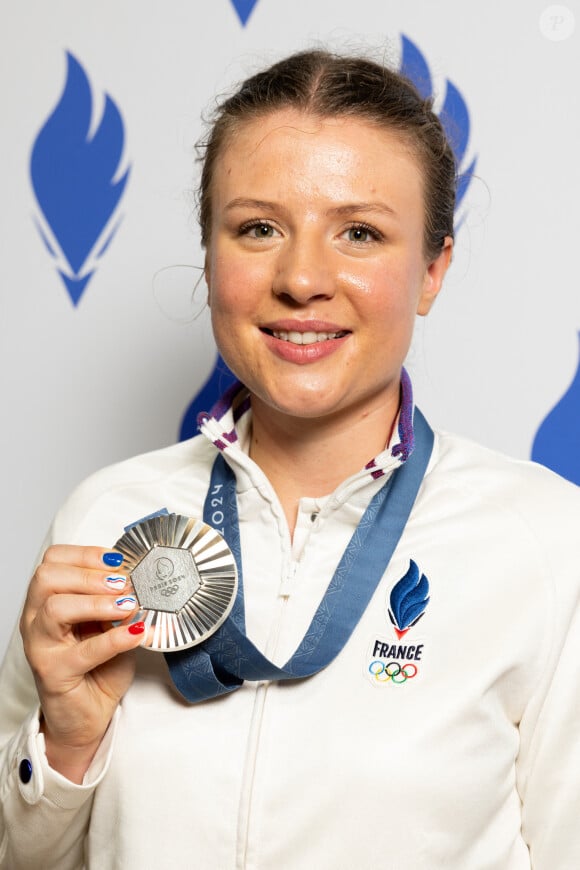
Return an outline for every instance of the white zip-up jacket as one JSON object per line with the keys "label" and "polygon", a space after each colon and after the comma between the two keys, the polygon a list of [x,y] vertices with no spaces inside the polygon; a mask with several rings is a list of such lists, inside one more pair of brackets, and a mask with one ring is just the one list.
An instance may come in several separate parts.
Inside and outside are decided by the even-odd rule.
{"label": "white zip-up jacket", "polygon": [[[509,459],[457,437],[439,433],[416,503],[399,544],[365,613],[338,657],[315,677],[281,683],[247,683],[230,695],[192,706],[174,689],[163,654],[139,650],[137,673],[82,784],[74,785],[48,767],[38,726],[38,700],[18,635],[12,640],[0,677],[1,777],[0,868],[34,870],[158,870],[171,867],[214,870],[579,870],[580,854],[580,491],[541,467]],[[127,524],[160,508],[201,517],[215,451],[221,448],[237,479],[248,636],[277,664],[283,664],[299,644],[333,572],[370,499],[401,461],[396,436],[387,450],[324,499],[303,498],[292,543],[280,504],[267,480],[246,454],[249,410],[238,421],[227,407],[222,418],[205,420],[202,436],[107,468],[85,481],[57,515],[47,542],[112,546]],[[407,630],[392,621],[391,592],[413,561],[428,580],[430,597],[423,616]],[[18,773],[32,770],[28,783]]]}

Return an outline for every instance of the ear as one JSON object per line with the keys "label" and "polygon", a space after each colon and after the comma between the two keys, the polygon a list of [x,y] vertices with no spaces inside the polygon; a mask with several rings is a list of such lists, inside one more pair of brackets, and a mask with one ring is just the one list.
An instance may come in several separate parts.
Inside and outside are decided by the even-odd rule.
{"label": "ear", "polygon": [[444,240],[442,249],[436,258],[427,265],[423,281],[423,288],[419,300],[417,308],[417,314],[423,316],[428,314],[442,286],[444,277],[451,261],[453,246],[453,239],[447,235]]}

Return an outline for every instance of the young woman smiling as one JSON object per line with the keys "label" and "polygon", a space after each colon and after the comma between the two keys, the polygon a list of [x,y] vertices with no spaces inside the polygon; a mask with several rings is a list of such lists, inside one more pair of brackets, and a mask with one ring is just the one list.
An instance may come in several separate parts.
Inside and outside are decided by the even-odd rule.
{"label": "young woman smiling", "polygon": [[[218,110],[205,147],[200,194],[200,218],[213,329],[220,352],[240,380],[201,421],[198,438],[103,470],[81,485],[57,516],[31,586],[2,671],[1,868],[198,868],[448,870],[556,870],[580,866],[580,702],[574,688],[580,678],[578,491],[543,468],[512,460],[430,427],[413,404],[410,380],[403,367],[417,315],[427,315],[441,288],[453,249],[454,159],[438,118],[405,79],[372,61],[315,51],[291,56],[247,80]],[[199,519],[225,537],[238,575],[238,591],[197,644],[180,642],[193,625],[189,603],[203,597],[205,556],[197,550],[186,605],[164,609],[163,596],[177,594],[189,554],[179,545],[150,550],[134,572],[126,541],[173,519],[144,520],[117,551],[108,549],[127,525],[161,509]],[[152,552],[154,583],[144,590],[139,575]],[[224,595],[227,554],[214,573]],[[166,660],[145,647],[168,649]]]}

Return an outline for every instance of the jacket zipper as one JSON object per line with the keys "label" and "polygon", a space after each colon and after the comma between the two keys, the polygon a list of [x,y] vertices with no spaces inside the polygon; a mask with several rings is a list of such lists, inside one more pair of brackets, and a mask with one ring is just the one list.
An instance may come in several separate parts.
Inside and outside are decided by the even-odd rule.
{"label": "jacket zipper", "polygon": [[[248,736],[245,762],[241,788],[236,849],[236,870],[246,870],[256,770],[265,704],[270,681],[263,681],[257,685]],[[278,606],[276,617],[266,647],[265,654],[270,658],[274,657],[277,646],[284,612],[297,568],[297,563],[293,558],[289,563],[279,589],[280,602]]]}

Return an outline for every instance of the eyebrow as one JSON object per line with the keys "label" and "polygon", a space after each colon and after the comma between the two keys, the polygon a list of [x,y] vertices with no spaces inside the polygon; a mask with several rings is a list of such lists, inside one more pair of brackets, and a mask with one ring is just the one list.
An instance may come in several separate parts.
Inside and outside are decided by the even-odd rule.
{"label": "eyebrow", "polygon": [[396,212],[392,207],[385,203],[379,202],[354,202],[339,206],[329,209],[329,213],[340,215],[346,213],[350,213],[354,211],[362,211],[382,213],[387,215],[396,216]]}
{"label": "eyebrow", "polygon": [[[373,212],[385,214],[396,217],[397,215],[396,211],[386,203],[368,201],[348,203],[338,206],[329,208],[326,214],[333,215],[341,215],[359,211]],[[273,202],[250,198],[238,197],[230,201],[224,208],[228,211],[240,207],[253,208],[264,211],[275,211],[279,206]]]}
{"label": "eyebrow", "polygon": [[238,197],[230,201],[225,207],[226,210],[231,210],[238,207],[257,208],[255,209],[272,211],[276,208],[275,204],[267,201],[249,198]]}

